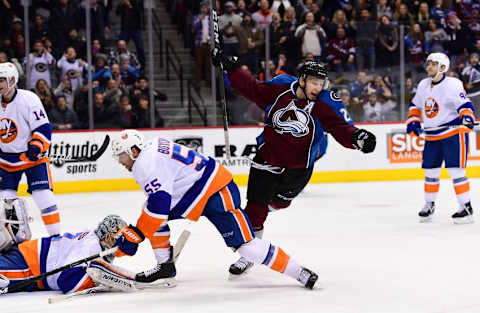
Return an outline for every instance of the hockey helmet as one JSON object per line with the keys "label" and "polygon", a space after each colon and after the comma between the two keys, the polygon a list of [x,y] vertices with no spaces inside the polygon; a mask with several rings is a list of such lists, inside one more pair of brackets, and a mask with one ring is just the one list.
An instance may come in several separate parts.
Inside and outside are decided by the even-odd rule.
{"label": "hockey helmet", "polygon": [[103,248],[108,249],[114,246],[116,239],[120,236],[122,231],[127,225],[127,224],[120,216],[116,215],[108,215],[100,222],[94,232],[98,237]]}
{"label": "hockey helmet", "polygon": [[134,159],[131,148],[135,147],[140,150],[144,149],[145,141],[144,136],[138,131],[133,129],[129,129],[121,131],[117,138],[112,140],[112,150],[114,158],[118,158],[120,154],[124,152],[127,153],[130,158]]}
{"label": "hockey helmet", "polygon": [[[425,65],[427,65],[429,61],[438,63],[438,74],[445,73],[449,70],[450,61],[447,55],[443,53],[437,52],[436,53],[432,53],[428,55]],[[441,67],[442,65],[446,67],[442,71]]]}
{"label": "hockey helmet", "polygon": [[323,85],[323,89],[327,89],[328,87],[328,70],[323,64],[312,61],[306,61],[301,67],[298,74],[298,78],[303,78],[305,82],[308,76],[310,76],[315,77],[321,79],[323,79],[324,83]]}
{"label": "hockey helmet", "polygon": [[18,82],[19,76],[18,71],[16,67],[13,63],[9,62],[4,62],[6,63],[0,63],[0,78],[5,78],[7,81],[7,92],[9,92]]}

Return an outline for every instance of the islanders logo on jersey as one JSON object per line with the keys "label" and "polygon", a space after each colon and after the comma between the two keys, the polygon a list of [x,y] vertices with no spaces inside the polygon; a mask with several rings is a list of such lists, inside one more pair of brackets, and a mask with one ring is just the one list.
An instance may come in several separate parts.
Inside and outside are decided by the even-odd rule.
{"label": "islanders logo on jersey", "polygon": [[0,141],[3,143],[7,144],[15,140],[18,134],[18,128],[15,122],[9,118],[4,118],[0,119]]}
{"label": "islanders logo on jersey", "polygon": [[273,114],[272,121],[275,131],[281,134],[286,133],[291,133],[295,137],[303,137],[309,133],[309,129],[308,124],[310,120],[310,115],[305,111],[296,107],[293,100],[286,107],[277,111]]}
{"label": "islanders logo on jersey", "polygon": [[434,118],[438,115],[439,111],[439,106],[437,101],[432,97],[428,97],[425,101],[425,105],[424,109],[425,115],[427,118]]}

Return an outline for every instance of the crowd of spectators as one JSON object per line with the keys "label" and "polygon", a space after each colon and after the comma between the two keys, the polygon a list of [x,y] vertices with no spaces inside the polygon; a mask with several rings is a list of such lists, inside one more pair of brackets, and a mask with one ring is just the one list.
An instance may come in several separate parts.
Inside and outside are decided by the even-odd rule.
{"label": "crowd of spectators", "polygon": [[[92,74],[94,101],[94,128],[126,128],[150,126],[150,116],[149,81],[144,75],[145,55],[141,33],[142,33],[144,8],[142,0],[90,0],[92,51],[92,65],[87,64],[86,32],[85,21],[86,15],[85,0],[44,0],[32,1],[29,12],[31,53],[26,55],[23,7],[20,0],[0,0],[0,63],[9,61],[16,65],[21,77],[20,88],[28,88],[39,96],[54,129],[89,128],[88,107],[88,72],[89,66]],[[157,111],[155,120],[157,128],[163,126],[163,120]],[[166,95],[154,90],[155,99],[166,100]],[[28,63],[31,74],[30,81],[24,81]],[[136,53],[128,49],[128,43],[130,40],[134,41]],[[110,21],[115,19],[119,22],[115,24]]]}
{"label": "crowd of spectators", "polygon": [[[444,52],[451,58],[451,67],[448,75],[455,76],[463,80],[466,90],[476,107],[480,109],[480,0],[247,0],[225,1],[216,0],[219,13],[219,26],[223,39],[225,52],[237,55],[244,68],[261,81],[265,80],[265,45],[270,46],[272,60],[269,65],[271,78],[280,74],[296,75],[298,69],[305,60],[315,60],[325,63],[329,70],[333,88],[338,91],[352,115],[358,121],[403,120],[399,109],[400,91],[399,85],[400,42],[404,40],[406,72],[406,91],[405,97],[408,102],[414,93],[416,84],[425,76],[423,66],[427,55],[432,52]],[[196,75],[197,85],[202,78],[202,67],[209,64],[208,53],[211,30],[205,20],[209,13],[209,1],[175,0],[195,13],[192,30],[195,39]],[[233,123],[260,122],[263,118],[244,100],[231,93],[232,107],[238,103],[247,110],[241,110],[243,118],[231,117]],[[269,42],[266,42],[265,28],[269,28]],[[404,26],[404,37],[400,37],[400,25]],[[244,113],[254,110],[253,114]]]}

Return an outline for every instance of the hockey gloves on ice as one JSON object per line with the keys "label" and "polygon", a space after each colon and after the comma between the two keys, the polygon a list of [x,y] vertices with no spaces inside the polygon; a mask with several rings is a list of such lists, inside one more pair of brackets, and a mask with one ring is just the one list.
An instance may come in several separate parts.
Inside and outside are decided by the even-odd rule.
{"label": "hockey gloves on ice", "polygon": [[407,124],[407,134],[412,135],[420,136],[421,129],[421,125],[419,121],[413,121]]}
{"label": "hockey gloves on ice", "polygon": [[467,115],[463,115],[461,119],[462,123],[462,125],[468,127],[469,129],[473,129],[474,125],[474,117],[472,115],[466,114]]}
{"label": "hockey gloves on ice", "polygon": [[241,66],[236,56],[228,56],[224,54],[222,50],[215,48],[212,52],[212,64],[216,66],[217,67],[222,67],[224,71],[230,72],[240,67]]}
{"label": "hockey gloves on ice", "polygon": [[352,143],[355,148],[365,153],[369,153],[374,151],[376,144],[376,138],[374,134],[366,130],[362,129],[358,129],[352,133]]}
{"label": "hockey gloves on ice", "polygon": [[33,162],[38,161],[43,145],[38,139],[33,139],[28,142],[28,148],[26,152],[20,155],[20,159],[26,162]]}
{"label": "hockey gloves on ice", "polygon": [[122,231],[122,235],[116,240],[116,246],[119,246],[115,256],[119,257],[127,255],[132,256],[137,252],[138,246],[145,238],[142,232],[136,227],[130,224]]}

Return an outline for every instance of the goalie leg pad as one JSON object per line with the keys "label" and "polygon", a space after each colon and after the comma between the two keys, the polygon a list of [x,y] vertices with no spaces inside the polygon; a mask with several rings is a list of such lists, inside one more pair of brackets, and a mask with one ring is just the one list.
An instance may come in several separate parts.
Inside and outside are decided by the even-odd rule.
{"label": "goalie leg pad", "polygon": [[127,292],[133,292],[138,290],[135,285],[135,273],[129,271],[123,268],[108,263],[100,260],[96,260],[91,262],[86,270],[88,274],[96,284],[104,285],[120,291]]}
{"label": "goalie leg pad", "polygon": [[31,231],[29,226],[30,218],[28,215],[27,207],[23,199],[19,198],[14,199],[4,200],[5,204],[6,214],[7,219],[14,220],[19,222],[10,224],[14,237],[16,243],[20,243],[27,240],[30,240],[32,236]]}
{"label": "goalie leg pad", "polygon": [[10,282],[8,278],[1,274],[0,275],[0,289],[5,288],[10,284]]}

